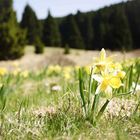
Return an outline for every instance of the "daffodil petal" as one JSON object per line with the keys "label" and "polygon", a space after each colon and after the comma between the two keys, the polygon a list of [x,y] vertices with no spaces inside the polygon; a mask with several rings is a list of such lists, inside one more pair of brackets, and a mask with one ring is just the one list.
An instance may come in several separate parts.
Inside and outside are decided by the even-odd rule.
{"label": "daffodil petal", "polygon": [[105,91],[107,88],[109,84],[109,80],[108,79],[104,79],[101,84],[101,88],[100,86],[101,90],[101,91]]}
{"label": "daffodil petal", "polygon": [[119,71],[117,74],[118,77],[123,78],[125,77],[126,73],[123,71]]}
{"label": "daffodil petal", "polygon": [[103,47],[100,53],[100,57],[101,61],[104,61],[106,58],[106,53],[104,48]]}
{"label": "daffodil petal", "polygon": [[112,77],[109,81],[109,85],[113,88],[119,88],[122,84],[120,78],[116,77]]}
{"label": "daffodil petal", "polygon": [[102,77],[101,76],[97,74],[93,74],[92,77],[94,80],[100,83],[101,83],[102,79]]}

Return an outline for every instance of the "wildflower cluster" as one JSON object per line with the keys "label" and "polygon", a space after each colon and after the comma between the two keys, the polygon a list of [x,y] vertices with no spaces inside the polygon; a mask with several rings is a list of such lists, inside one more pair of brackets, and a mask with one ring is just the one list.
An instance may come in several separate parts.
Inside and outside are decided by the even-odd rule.
{"label": "wildflower cluster", "polygon": [[20,76],[24,78],[27,78],[29,74],[29,71],[27,70],[22,70],[20,67],[19,63],[16,61],[12,63],[11,64],[9,67],[9,68],[4,67],[0,67],[0,76],[11,75],[16,76]]}
{"label": "wildflower cluster", "polygon": [[73,67],[69,66],[62,67],[58,65],[52,66],[54,65],[50,65],[47,70],[47,75],[50,76],[60,76],[60,75],[66,80],[70,80],[71,79],[71,75],[73,70]]}
{"label": "wildflower cluster", "polygon": [[112,96],[112,89],[116,89],[122,87],[120,86],[124,86],[123,85],[121,80],[125,77],[125,73],[126,72],[122,71],[122,66],[118,63],[113,62],[113,61],[110,57],[106,57],[106,53],[104,49],[102,49],[100,53],[100,57],[94,65],[92,69],[92,78],[96,81],[98,82],[98,86],[96,90],[95,94],[99,94],[99,93],[103,92],[111,98]]}
{"label": "wildflower cluster", "polygon": [[[116,96],[115,95],[114,93],[122,87],[124,87],[124,85],[123,80],[126,74],[125,71],[122,70],[122,65],[119,63],[114,62],[112,58],[106,56],[106,53],[104,49],[102,49],[100,53],[99,59],[98,57],[96,60],[96,61],[91,68],[89,76],[89,83],[87,87],[87,84],[86,79],[84,75],[83,69],[79,69],[79,82],[80,94],[82,105],[84,115],[91,123],[96,124],[96,122],[100,119],[109,103],[112,98]],[[102,106],[100,107],[100,97],[105,97],[106,100]]]}

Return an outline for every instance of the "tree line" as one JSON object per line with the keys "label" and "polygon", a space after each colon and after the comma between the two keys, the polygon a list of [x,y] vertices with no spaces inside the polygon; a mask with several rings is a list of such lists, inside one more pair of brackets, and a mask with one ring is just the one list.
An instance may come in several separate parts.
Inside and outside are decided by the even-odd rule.
{"label": "tree line", "polygon": [[39,20],[36,15],[36,14],[30,5],[26,5],[23,14],[21,22],[17,24],[16,15],[13,10],[12,5],[12,0],[0,0],[0,59],[5,59],[19,57],[23,54],[23,49],[25,44],[30,44],[35,46],[36,53],[43,53],[43,46],[65,47],[67,46],[71,48],[91,50],[98,50],[104,48],[114,50],[130,50],[139,48],[140,44],[139,38],[140,34],[140,17],[139,19],[140,11],[140,1],[136,0],[124,2],[100,9],[96,11],[92,11],[85,13],[79,11],[74,15],[71,14],[65,17],[58,18],[54,18],[49,11],[47,17],[43,20]]}
{"label": "tree line", "polygon": [[14,59],[22,56],[24,52],[25,38],[25,31],[21,29],[18,23],[16,18],[16,14],[13,9],[12,4],[13,4],[12,0],[0,0],[0,59],[6,59],[4,60],[10,59]]}

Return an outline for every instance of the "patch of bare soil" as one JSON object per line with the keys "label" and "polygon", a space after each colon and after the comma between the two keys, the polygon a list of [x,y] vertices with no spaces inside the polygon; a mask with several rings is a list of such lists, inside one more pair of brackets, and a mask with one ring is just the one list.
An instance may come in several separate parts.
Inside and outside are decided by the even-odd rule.
{"label": "patch of bare soil", "polygon": [[[42,55],[38,55],[34,54],[32,49],[27,49],[25,54],[22,58],[17,60],[11,61],[0,61],[0,67],[5,67],[9,69],[11,69],[12,66],[13,68],[13,64],[15,61],[18,63],[19,63],[20,68],[25,69],[34,70],[39,69],[45,67],[49,65],[55,65],[57,64],[62,66],[71,65],[86,65],[90,64],[93,60],[94,57],[98,57],[99,51],[91,51],[75,50],[71,50],[71,53],[68,55],[64,55],[63,53],[63,49],[57,48],[46,48],[45,53]],[[114,51],[114,52],[108,50],[107,53],[108,55],[112,55],[118,61],[120,61],[131,58],[135,58],[140,57],[140,48],[139,50],[135,50],[127,53],[123,53],[118,51]]]}

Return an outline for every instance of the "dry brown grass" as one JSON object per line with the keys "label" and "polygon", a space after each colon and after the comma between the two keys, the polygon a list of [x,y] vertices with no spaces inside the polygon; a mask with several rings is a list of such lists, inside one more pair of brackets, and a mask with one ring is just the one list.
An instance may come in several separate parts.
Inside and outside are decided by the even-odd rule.
{"label": "dry brown grass", "polygon": [[[34,54],[34,50],[32,46],[27,46],[25,51],[25,55],[20,59],[12,61],[0,61],[0,67],[5,67],[9,69],[11,68],[13,62],[17,61],[22,69],[32,69],[30,70],[39,69],[45,67],[49,65],[55,65],[57,64],[62,66],[69,65],[87,65],[91,63],[94,57],[98,57],[97,56],[99,53],[99,51],[92,51],[76,50],[72,49],[70,54],[66,55],[63,54],[63,51],[65,51],[61,48],[52,48],[50,47],[45,49],[45,53],[42,55],[38,55]],[[114,55],[116,60],[119,61],[121,61],[129,58],[133,58],[140,57],[140,48],[139,50],[135,50],[127,53],[123,53],[118,51],[114,51],[114,52],[107,50],[107,54],[112,55]]]}

